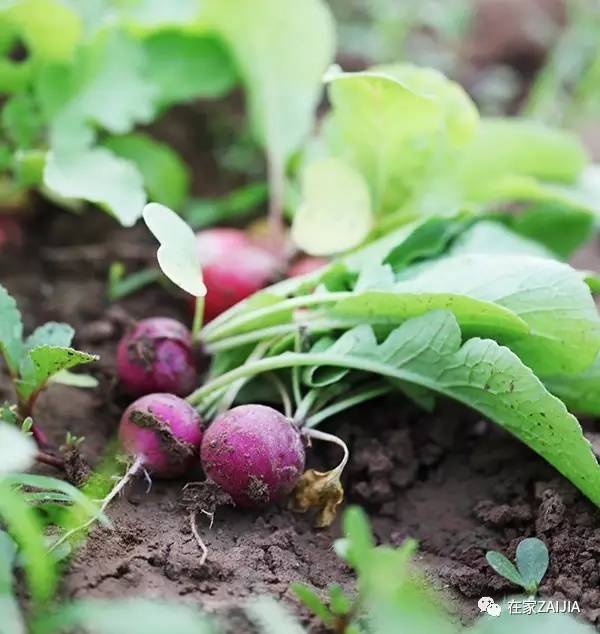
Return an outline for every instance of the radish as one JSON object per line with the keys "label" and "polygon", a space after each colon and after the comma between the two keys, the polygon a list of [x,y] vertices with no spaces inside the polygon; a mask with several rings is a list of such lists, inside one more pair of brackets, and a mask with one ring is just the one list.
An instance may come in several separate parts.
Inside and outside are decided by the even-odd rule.
{"label": "radish", "polygon": [[286,277],[291,278],[306,275],[315,271],[323,267],[329,263],[325,258],[313,257],[306,256],[299,259],[291,265],[287,271]]}
{"label": "radish", "polygon": [[[156,393],[144,396],[133,403],[123,413],[120,424],[119,435],[123,447],[136,458],[137,470],[143,467],[151,473],[163,478],[174,478],[182,475],[193,463],[201,444],[203,433],[200,416],[192,406],[182,399],[171,394]],[[134,474],[129,471],[129,477]]]}
{"label": "radish", "polygon": [[190,392],[195,386],[197,376],[196,365],[192,348],[192,337],[187,328],[174,319],[157,317],[142,320],[128,333],[123,337],[118,345],[116,363],[118,375],[123,386],[128,393],[138,396],[155,392],[168,392],[182,396]]}
{"label": "radish", "polygon": [[200,452],[202,465],[207,476],[228,493],[236,504],[243,507],[260,507],[282,499],[291,493],[303,473],[305,462],[305,450],[300,431],[291,420],[272,408],[261,405],[241,405],[218,416],[205,433]]}
{"label": "radish", "polygon": [[242,230],[231,228],[214,228],[197,233],[197,241],[202,267],[203,279],[207,289],[204,308],[206,321],[211,320],[232,306],[266,286],[276,275],[279,267],[277,257],[252,242]]}

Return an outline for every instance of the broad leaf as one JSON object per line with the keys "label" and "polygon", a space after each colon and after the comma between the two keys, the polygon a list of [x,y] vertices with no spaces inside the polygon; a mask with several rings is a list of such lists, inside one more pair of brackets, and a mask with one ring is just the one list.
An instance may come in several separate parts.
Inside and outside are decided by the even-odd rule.
{"label": "broad leaf", "polygon": [[20,0],[12,5],[7,11],[7,17],[18,30],[28,47],[35,55],[44,60],[67,60],[73,55],[75,48],[82,36],[82,25],[79,16],[59,0]]}
{"label": "broad leaf", "polygon": [[412,196],[418,193],[435,160],[451,148],[459,147],[469,140],[477,128],[478,116],[475,108],[463,89],[432,69],[420,69],[406,64],[376,68],[370,71],[354,73],[329,72],[328,79],[330,86],[329,93],[333,108],[327,127],[327,132],[333,153],[346,160],[362,174],[370,186],[374,210],[378,213],[395,212]]}
{"label": "broad leaf", "polygon": [[292,230],[292,236],[298,247],[312,255],[328,255],[345,251],[355,247],[365,240],[373,224],[369,191],[361,174],[339,160],[329,158],[311,163],[303,176],[303,202],[294,215]]}
{"label": "broad leaf", "polygon": [[192,230],[181,217],[165,206],[155,203],[151,203],[145,207],[143,217],[149,229],[161,245],[157,252],[157,258],[162,271],[172,282],[188,293],[196,297],[202,297],[206,295],[206,288],[202,280],[200,260],[196,238]]}
{"label": "broad leaf", "polygon": [[303,142],[311,130],[315,110],[322,91],[321,77],[334,57],[335,43],[334,24],[326,4],[321,0],[304,0],[300,3],[289,0],[205,0],[203,17],[210,26],[220,33],[232,51],[247,91],[249,115],[254,135],[265,148],[276,170],[282,172],[286,160]]}
{"label": "broad leaf", "polygon": [[37,328],[25,341],[25,347],[28,351],[40,346],[69,347],[72,342],[74,334],[73,328],[66,323],[49,322]]}
{"label": "broad leaf", "polygon": [[539,585],[547,571],[549,564],[549,555],[547,547],[540,539],[534,538],[528,538],[521,541],[518,545],[516,551],[516,564],[518,569],[525,584],[525,588],[530,591],[535,591]]}
{"label": "broad leaf", "polygon": [[116,155],[135,164],[142,175],[144,180],[144,184],[149,196],[152,200],[174,208],[180,208],[188,197],[190,176],[186,165],[176,152],[167,145],[159,142],[144,134],[139,133],[118,137],[110,137],[102,144]]}
{"label": "broad leaf", "polygon": [[20,364],[20,379],[16,382],[17,392],[21,401],[27,401],[29,397],[43,388],[51,377],[61,371],[72,368],[78,365],[98,360],[96,356],[65,347],[55,347],[47,345],[42,345],[29,351]]}
{"label": "broad leaf", "polygon": [[23,350],[22,338],[23,330],[21,316],[15,301],[8,293],[4,287],[0,286],[0,352],[4,358],[8,367],[12,374],[16,374]]}
{"label": "broad leaf", "polygon": [[219,39],[205,34],[188,33],[178,30],[162,30],[143,40],[143,45],[153,81],[159,91],[158,101],[162,106],[199,98],[215,98],[223,95],[233,88],[237,78],[236,71],[227,50]]}
{"label": "broad leaf", "polygon": [[402,293],[453,293],[498,304],[508,309],[524,320],[531,330],[528,336],[510,343],[511,349],[530,367],[542,375],[579,372],[592,363],[600,347],[600,319],[588,288],[580,274],[567,265],[550,260],[525,256],[479,255],[475,254],[443,258],[419,270],[414,278],[397,283],[396,291]]}
{"label": "broad leaf", "polygon": [[44,172],[44,183],[53,192],[62,197],[87,200],[105,207],[125,226],[132,226],[141,216],[146,200],[142,176],[133,163],[118,157],[103,147],[59,153],[49,152]]}

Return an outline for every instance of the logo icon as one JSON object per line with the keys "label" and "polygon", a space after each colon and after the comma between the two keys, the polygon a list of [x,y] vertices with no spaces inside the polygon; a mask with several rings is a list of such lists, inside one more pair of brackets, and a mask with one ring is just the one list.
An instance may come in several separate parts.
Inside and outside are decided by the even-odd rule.
{"label": "logo icon", "polygon": [[500,616],[502,609],[500,605],[495,603],[492,597],[481,597],[478,602],[478,607],[481,612],[485,612],[489,615],[495,617]]}

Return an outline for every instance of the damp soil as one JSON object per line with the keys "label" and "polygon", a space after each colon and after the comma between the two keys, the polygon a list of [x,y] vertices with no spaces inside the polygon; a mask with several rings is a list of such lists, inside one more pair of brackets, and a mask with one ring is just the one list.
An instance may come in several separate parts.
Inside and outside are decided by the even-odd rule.
{"label": "damp soil", "polygon": [[[484,594],[499,598],[517,590],[490,570],[483,555],[495,548],[512,556],[520,539],[536,535],[548,544],[552,562],[540,592],[545,598],[577,600],[587,619],[600,626],[600,513],[532,452],[491,423],[451,403],[441,401],[433,414],[427,414],[395,398],[372,403],[327,425],[348,442],[352,456],[344,483],[348,502],[366,507],[379,542],[398,545],[409,536],[421,543],[417,563],[444,598],[456,618],[467,622],[477,615],[477,599]],[[298,515],[279,506],[255,514],[226,506],[217,509],[212,529],[202,514],[197,515],[199,527],[210,553],[206,565],[199,565],[200,553],[191,532],[189,512],[182,502],[183,481],[155,482],[147,494],[145,481],[135,482],[109,510],[115,529],[94,528],[69,564],[60,590],[65,598],[142,596],[179,599],[221,614],[230,613],[249,595],[268,594],[286,601],[315,632],[320,631],[294,600],[289,584],[301,580],[322,591],[333,582],[352,589],[352,573],[333,553],[332,544],[340,532],[339,525],[316,530],[311,516]],[[66,320],[77,328],[76,346],[102,356],[92,369],[101,386],[93,391],[54,386],[41,397],[37,410],[38,420],[55,446],[61,444],[67,431],[85,437],[82,456],[92,463],[109,447],[127,399],[120,395],[112,369],[117,340],[129,322],[153,314],[189,319],[184,301],[158,286],[111,305],[104,297],[108,263],[119,258],[136,267],[152,259],[153,247],[142,231],[121,229],[100,213],[91,213],[77,221],[78,236],[70,234],[73,219],[69,214],[47,210],[31,226],[20,252],[0,252],[0,279],[22,306],[27,330],[46,320]],[[320,468],[337,464],[336,450],[315,450],[310,465]],[[578,264],[598,269],[600,246],[592,243],[578,258]],[[585,426],[589,438],[600,450],[600,430],[591,423]],[[0,399],[9,396],[6,376],[0,379]],[[203,478],[200,472],[191,475],[193,481]]]}

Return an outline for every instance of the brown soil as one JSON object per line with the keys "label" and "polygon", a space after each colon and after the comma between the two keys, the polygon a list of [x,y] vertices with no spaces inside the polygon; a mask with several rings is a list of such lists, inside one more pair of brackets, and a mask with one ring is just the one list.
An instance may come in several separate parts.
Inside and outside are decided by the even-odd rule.
{"label": "brown soil", "polygon": [[[589,620],[600,623],[600,514],[546,464],[526,448],[493,425],[450,403],[440,403],[436,414],[428,415],[397,400],[381,401],[328,424],[351,446],[352,456],[345,483],[348,501],[366,506],[380,542],[399,544],[409,535],[420,541],[418,561],[438,589],[447,589],[449,608],[465,621],[476,615],[476,600],[484,594],[500,597],[516,589],[490,570],[484,559],[486,549],[498,549],[512,556],[518,540],[535,534],[548,544],[552,565],[541,589],[545,597],[577,599]],[[302,580],[322,590],[333,581],[352,588],[352,573],[333,555],[332,542],[339,534],[339,525],[325,530],[313,530],[310,517],[300,516],[280,507],[253,514],[228,507],[218,509],[212,530],[201,514],[198,523],[210,552],[206,565],[199,566],[199,551],[190,530],[189,515],[182,503],[182,482],[155,482],[149,494],[140,480],[109,509],[116,530],[94,529],[66,571],[62,591],[68,597],[119,597],[134,595],[181,599],[212,610],[227,610],[252,594],[267,593],[294,603],[289,583]],[[77,346],[102,355],[93,372],[102,382],[95,392],[55,386],[38,402],[37,417],[54,444],[61,444],[66,431],[85,436],[84,456],[94,462],[114,435],[119,415],[126,402],[114,384],[113,361],[117,339],[127,321],[156,313],[187,319],[183,303],[156,286],[111,306],[104,298],[106,269],[111,260],[129,255],[152,258],[153,248],[141,231],[124,231],[97,211],[77,221],[78,235],[68,238],[73,219],[66,213],[48,212],[36,221],[36,233],[29,233],[21,253],[0,252],[1,282],[16,296],[24,312],[27,329],[47,319],[67,320],[77,328]],[[335,465],[337,457],[332,449],[313,456],[314,466]],[[6,379],[0,378],[0,398],[8,396]],[[91,249],[73,248],[72,241],[95,246]]]}

